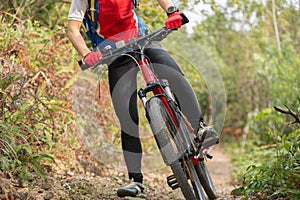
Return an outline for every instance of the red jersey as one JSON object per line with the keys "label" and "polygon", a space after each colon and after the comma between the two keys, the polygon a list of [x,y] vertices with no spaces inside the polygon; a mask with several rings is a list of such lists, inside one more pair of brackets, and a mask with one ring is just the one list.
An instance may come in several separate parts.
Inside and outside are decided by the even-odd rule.
{"label": "red jersey", "polygon": [[134,11],[134,6],[131,0],[98,0],[100,10],[98,15],[99,29],[99,35],[103,36],[105,39],[109,39],[118,40],[123,39],[127,40],[138,36],[138,22],[137,17]]}

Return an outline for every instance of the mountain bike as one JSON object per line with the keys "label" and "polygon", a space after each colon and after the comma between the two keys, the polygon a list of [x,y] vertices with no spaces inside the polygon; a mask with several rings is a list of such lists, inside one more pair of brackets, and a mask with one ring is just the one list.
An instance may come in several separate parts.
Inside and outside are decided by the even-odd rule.
{"label": "mountain bike", "polygon": [[[147,85],[138,91],[138,95],[146,111],[146,117],[151,127],[156,142],[159,148],[162,157],[166,165],[171,168],[173,175],[167,177],[167,183],[173,190],[180,188],[185,198],[189,200],[202,200],[206,199],[203,189],[209,199],[214,199],[218,197],[211,177],[205,163],[206,158],[212,158],[207,150],[214,145],[218,143],[219,139],[216,133],[211,128],[206,128],[199,134],[195,133],[187,119],[182,113],[178,104],[166,79],[161,80],[156,75],[151,66],[150,62],[144,54],[145,47],[154,42],[160,42],[175,30],[163,27],[147,35],[118,44],[118,48],[114,49],[107,45],[106,52],[102,54],[102,58],[93,66],[89,66],[80,62],[81,69],[85,70],[89,68],[95,69],[103,64],[107,64],[121,56],[128,56],[136,62]],[[139,60],[131,54],[138,52]],[[183,15],[183,23],[187,23],[188,19]],[[148,93],[153,93],[150,98],[146,97]]]}

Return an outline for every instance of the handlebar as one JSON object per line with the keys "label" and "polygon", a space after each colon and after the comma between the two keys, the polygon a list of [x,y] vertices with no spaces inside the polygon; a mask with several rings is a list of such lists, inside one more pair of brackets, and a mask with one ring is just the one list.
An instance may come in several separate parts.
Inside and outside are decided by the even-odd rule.
{"label": "handlebar", "polygon": [[[111,47],[107,46],[107,50],[106,52],[102,54],[102,57],[95,65],[91,66],[84,63],[78,61],[78,62],[80,66],[83,71],[89,68],[93,69],[102,64],[106,64],[119,57],[127,53],[135,51],[141,49],[147,45],[153,42],[157,42],[161,41],[165,38],[172,32],[177,29],[168,29],[165,27],[163,27],[147,35],[136,38],[130,40],[126,43],[123,41],[118,42],[118,48],[111,50]],[[188,18],[182,13],[181,12],[182,20],[182,24],[185,24],[189,22]]]}

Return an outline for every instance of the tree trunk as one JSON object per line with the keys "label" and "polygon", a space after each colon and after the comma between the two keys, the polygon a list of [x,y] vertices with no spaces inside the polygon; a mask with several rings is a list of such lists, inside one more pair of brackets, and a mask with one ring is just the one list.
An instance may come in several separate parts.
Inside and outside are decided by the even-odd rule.
{"label": "tree trunk", "polygon": [[277,49],[280,55],[281,52],[281,47],[279,33],[277,24],[276,13],[276,7],[275,0],[272,0],[272,9],[273,23],[275,34],[277,46]]}

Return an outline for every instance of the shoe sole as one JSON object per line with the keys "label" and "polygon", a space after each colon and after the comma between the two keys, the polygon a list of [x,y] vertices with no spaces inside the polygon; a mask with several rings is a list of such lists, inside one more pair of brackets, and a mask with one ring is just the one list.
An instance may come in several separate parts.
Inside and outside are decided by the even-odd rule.
{"label": "shoe sole", "polygon": [[135,197],[142,198],[146,198],[146,195],[141,193],[140,194],[136,194],[131,192],[127,190],[118,190],[117,193],[118,197]]}

